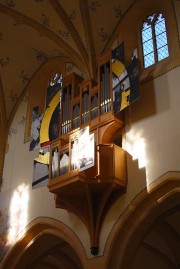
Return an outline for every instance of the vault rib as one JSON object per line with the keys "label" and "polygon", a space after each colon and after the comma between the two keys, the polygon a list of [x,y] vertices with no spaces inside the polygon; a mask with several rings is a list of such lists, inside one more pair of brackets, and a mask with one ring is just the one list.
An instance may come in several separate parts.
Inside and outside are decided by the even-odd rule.
{"label": "vault rib", "polygon": [[82,59],[78,53],[64,41],[58,36],[50,30],[45,27],[39,23],[32,19],[22,14],[1,4],[0,5],[0,12],[1,12],[9,16],[17,19],[27,25],[28,25],[44,35],[60,47],[61,49],[62,50],[68,54],[70,58],[74,62],[76,62],[80,69],[81,69],[86,72],[87,72],[87,67],[82,60]]}
{"label": "vault rib", "polygon": [[88,48],[89,48],[89,64],[91,72],[91,76],[94,80],[96,77],[96,65],[95,52],[93,36],[92,32],[92,28],[90,22],[90,17],[89,12],[88,5],[86,0],[80,0],[80,8],[82,20],[84,28],[85,34],[87,36],[85,36]]}

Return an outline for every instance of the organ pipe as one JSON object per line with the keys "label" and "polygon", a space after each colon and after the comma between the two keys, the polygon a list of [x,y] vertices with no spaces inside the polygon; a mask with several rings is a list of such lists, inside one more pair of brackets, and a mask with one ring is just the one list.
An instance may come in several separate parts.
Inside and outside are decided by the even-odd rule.
{"label": "organ pipe", "polygon": [[87,90],[83,92],[82,97],[82,123],[86,123],[88,121],[89,107],[89,91]]}
{"label": "organ pipe", "polygon": [[106,63],[102,65],[100,69],[100,100],[101,114],[104,114],[110,111],[110,70],[109,63]]}
{"label": "organ pipe", "polygon": [[68,86],[63,90],[63,99],[62,110],[63,108],[62,115],[62,134],[69,132],[71,129],[71,88],[72,87]]}

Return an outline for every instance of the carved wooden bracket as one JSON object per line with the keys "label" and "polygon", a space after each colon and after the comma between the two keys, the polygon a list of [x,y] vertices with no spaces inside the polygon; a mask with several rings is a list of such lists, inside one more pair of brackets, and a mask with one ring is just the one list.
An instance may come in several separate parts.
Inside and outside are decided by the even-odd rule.
{"label": "carved wooden bracket", "polygon": [[116,145],[112,144],[102,144],[96,146],[95,154],[96,158],[95,165],[92,167],[80,172],[73,170],[65,174],[50,180],[48,186],[50,192],[55,193],[56,200],[55,198],[56,207],[65,209],[77,215],[83,222],[86,226],[89,233],[91,245],[90,248],[93,255],[98,254],[100,232],[102,227],[103,221],[109,209],[118,197],[124,192],[126,185],[126,158],[124,150]]}

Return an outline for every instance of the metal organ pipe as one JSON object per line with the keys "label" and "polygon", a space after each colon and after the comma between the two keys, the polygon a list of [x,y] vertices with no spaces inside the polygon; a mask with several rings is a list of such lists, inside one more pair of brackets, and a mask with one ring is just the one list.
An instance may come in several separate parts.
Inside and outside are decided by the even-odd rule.
{"label": "metal organ pipe", "polygon": [[70,94],[71,90],[70,92],[70,85],[68,88],[68,111],[66,112],[68,112],[67,127],[67,132],[69,132],[71,128],[71,98]]}
{"label": "metal organ pipe", "polygon": [[109,102],[110,104],[110,72],[109,63],[104,63],[106,64],[102,65],[100,71],[101,69],[100,90],[100,98],[101,114],[107,113],[110,109]]}
{"label": "metal organ pipe", "polygon": [[108,81],[107,74],[107,64],[105,64],[105,79],[104,86],[105,90],[104,105],[104,113],[108,112],[107,111],[107,102],[108,90],[107,79]]}
{"label": "metal organ pipe", "polygon": [[111,100],[110,95],[110,68],[108,62],[107,65],[107,100],[106,98],[107,106],[107,112],[110,111],[111,106],[110,105],[110,100],[111,102],[110,98]]}
{"label": "metal organ pipe", "polygon": [[[80,99],[81,104],[76,102],[74,94],[75,89],[73,89],[71,84],[65,87],[62,91],[62,129],[62,134],[69,132],[73,128],[77,128],[81,123],[83,124],[87,122],[90,118],[93,119],[98,116],[99,110],[101,115],[105,114],[111,110],[111,87],[110,82],[111,84],[110,77],[110,62],[108,61],[100,66],[100,79],[99,83],[100,91],[98,94],[94,93],[93,97],[91,94],[91,90],[87,84],[87,86],[83,86],[82,95]],[[90,97],[91,109],[91,116],[89,113],[89,99]],[[75,101],[74,105],[71,104],[71,94],[73,94],[73,102]],[[82,113],[81,116],[81,121],[80,118],[80,113]],[[76,94],[76,98],[77,96],[79,94]],[[72,115],[72,119],[71,118]]]}
{"label": "metal organ pipe", "polygon": [[64,88],[62,99],[63,100],[62,103],[62,134],[65,133],[65,125],[64,127],[65,123],[65,90]]}
{"label": "metal organ pipe", "polygon": [[91,101],[91,119],[93,119],[98,116],[98,95],[96,94],[92,96]]}
{"label": "metal organ pipe", "polygon": [[104,106],[105,92],[105,67],[104,64],[101,68],[101,83],[100,87],[101,93],[101,98],[100,102],[101,106],[101,114],[104,114],[105,110],[104,112]]}
{"label": "metal organ pipe", "polygon": [[79,104],[75,104],[73,108],[73,128],[77,128],[79,125]]}
{"label": "metal organ pipe", "polygon": [[87,91],[85,91],[82,96],[82,123],[84,123],[88,121],[88,115],[89,109],[88,111],[89,99],[89,92]]}
{"label": "metal organ pipe", "polygon": [[67,122],[68,114],[67,116],[68,106],[68,98],[67,97],[68,93],[66,92],[68,92],[68,88],[66,88],[65,97],[65,134],[67,131]]}
{"label": "metal organ pipe", "polygon": [[68,86],[64,89],[63,94],[63,98],[62,111],[63,109],[62,114],[62,133],[65,133],[70,131],[71,127],[71,118],[70,120],[71,114],[71,91],[70,86]]}

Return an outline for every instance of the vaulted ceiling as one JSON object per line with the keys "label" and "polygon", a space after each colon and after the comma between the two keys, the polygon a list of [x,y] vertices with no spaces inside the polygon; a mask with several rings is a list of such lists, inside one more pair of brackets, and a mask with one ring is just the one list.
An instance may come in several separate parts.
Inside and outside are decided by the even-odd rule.
{"label": "vaulted ceiling", "polygon": [[1,120],[10,119],[17,102],[26,89],[34,75],[44,63],[53,58],[59,57],[59,61],[66,59],[66,67],[67,71],[72,71],[74,67],[86,78],[95,78],[97,67],[97,57],[110,46],[119,23],[124,15],[136,0],[72,0],[28,0],[24,1],[20,0],[0,0],[0,95],[1,99],[0,104]]}

